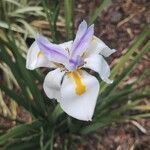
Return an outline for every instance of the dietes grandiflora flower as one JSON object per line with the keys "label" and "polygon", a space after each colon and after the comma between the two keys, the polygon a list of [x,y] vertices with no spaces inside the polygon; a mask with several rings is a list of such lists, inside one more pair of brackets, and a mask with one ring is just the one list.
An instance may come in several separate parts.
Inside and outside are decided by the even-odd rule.
{"label": "dietes grandiflora flower", "polygon": [[35,37],[35,41],[30,47],[27,55],[26,68],[31,70],[35,69],[39,67],[46,67],[55,69],[51,71],[46,75],[44,82],[43,87],[46,94],[50,99],[55,99],[59,102],[62,109],[69,115],[77,119],[86,121],[90,121],[92,118],[100,88],[100,84],[96,77],[87,72],[85,68],[92,70],[99,74],[100,78],[108,84],[112,83],[112,80],[109,79],[110,73],[110,68],[104,58],[109,56],[116,51],[110,48],[103,42],[98,38],[94,34],[94,24],[88,27],[86,22],[82,21],[78,28],[76,36],[74,40],[60,44],[54,44],[48,41],[44,36],[38,35]]}

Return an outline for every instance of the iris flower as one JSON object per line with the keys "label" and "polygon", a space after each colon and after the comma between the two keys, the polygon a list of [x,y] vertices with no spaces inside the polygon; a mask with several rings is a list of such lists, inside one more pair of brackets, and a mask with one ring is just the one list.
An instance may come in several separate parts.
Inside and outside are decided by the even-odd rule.
{"label": "iris flower", "polygon": [[110,73],[110,68],[104,58],[109,56],[116,51],[110,48],[103,42],[98,38],[94,34],[94,24],[88,27],[86,22],[82,21],[78,28],[74,41],[71,41],[60,44],[54,44],[50,42],[44,37],[40,35],[36,36],[35,40],[31,46],[28,51],[26,64],[26,68],[31,70],[35,69],[39,67],[43,67],[54,68],[54,70],[50,71],[46,76],[44,82],[43,87],[46,94],[50,99],[56,99],[59,103],[64,112],[73,117],[79,120],[87,121],[91,120],[93,115],[96,103],[100,88],[99,82],[95,76],[86,71],[90,69],[99,74],[100,78],[108,84],[112,83],[112,80],[109,79]]}

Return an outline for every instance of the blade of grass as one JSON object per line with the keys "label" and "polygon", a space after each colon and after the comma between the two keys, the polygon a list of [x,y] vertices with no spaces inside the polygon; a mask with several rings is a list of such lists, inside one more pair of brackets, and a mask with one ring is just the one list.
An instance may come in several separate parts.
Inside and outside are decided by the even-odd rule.
{"label": "blade of grass", "polygon": [[139,52],[139,55],[138,53],[136,57],[135,55],[135,59],[130,63],[128,67],[124,69],[124,71],[120,74],[122,75],[119,75],[113,83],[114,84],[112,84],[107,88],[106,89],[103,93],[103,97],[105,97],[107,94],[107,97],[109,92],[109,95],[113,92],[118,84],[131,72],[133,68],[143,56],[147,51],[148,53],[148,51],[150,48],[150,42],[147,42],[143,49]]}
{"label": "blade of grass", "polygon": [[52,2],[50,6],[49,1],[45,0],[42,1],[42,3],[47,17],[48,23],[49,21],[49,26],[51,33],[53,42],[57,43],[58,42],[57,35],[57,28],[56,23],[58,18],[60,7],[60,2],[58,0],[54,1],[53,0],[53,4]]}
{"label": "blade of grass", "polygon": [[119,108],[112,111],[110,112],[112,113],[103,114],[105,115],[98,117],[100,118],[97,118],[94,120],[93,121],[90,125],[87,126],[82,129],[81,130],[81,134],[87,134],[91,132],[95,131],[100,128],[105,127],[105,126],[113,123],[114,122],[120,122],[125,120],[126,118],[126,116],[123,116],[122,113],[125,112],[139,103],[141,101],[137,101],[139,102],[136,102],[124,105]]}
{"label": "blade of grass", "polygon": [[[98,101],[97,108],[96,109],[96,113],[97,111],[101,111],[101,110],[106,108],[111,105],[112,105],[112,104],[115,100],[115,103],[121,100],[123,96],[124,97],[125,95],[125,97],[129,95],[129,94],[133,92],[133,89],[124,89],[126,90],[119,91],[115,91],[114,94],[112,94],[105,98],[103,98],[103,101]],[[101,99],[101,96],[100,97]]]}
{"label": "blade of grass", "polygon": [[102,0],[100,4],[96,9],[96,10],[89,15],[88,21],[89,25],[93,23],[96,19],[97,17],[101,15],[102,11],[106,9],[108,6],[109,8],[110,3],[111,5],[111,0]]}
{"label": "blade of grass", "polygon": [[[135,51],[143,42],[150,33],[150,26],[146,26],[143,30],[135,39],[133,43],[128,49],[128,50],[124,56],[120,57],[120,60],[119,58],[118,63],[113,67],[115,68],[112,68],[111,74],[111,78],[114,78],[118,73],[120,69],[124,67],[126,62],[128,62],[130,58]],[[103,82],[101,84],[101,92],[102,92],[106,89],[107,85]]]}
{"label": "blade of grass", "polygon": [[[128,96],[128,98],[125,98],[125,97],[122,99],[123,98],[119,99],[121,98],[115,99],[113,100],[112,104],[108,104],[107,107],[100,107],[102,108],[98,110],[96,114],[97,114],[94,118],[95,121],[102,116],[104,116],[110,113],[111,108],[112,110],[111,106],[113,105],[113,101],[116,105],[118,102],[118,105],[120,100],[122,104],[125,104],[126,101],[128,103],[130,101],[130,103],[134,104],[135,106],[136,107],[135,103],[136,104],[137,104],[143,100],[144,99],[150,97],[150,95],[146,95],[141,93],[139,94],[135,94],[135,96],[130,96],[132,97]],[[130,109],[134,108],[132,104],[132,108],[131,106]],[[135,98],[136,96],[136,100],[135,102]],[[131,101],[132,100],[132,103]]]}
{"label": "blade of grass", "polygon": [[13,4],[19,7],[22,7],[20,3],[14,0],[5,0],[5,1]]}
{"label": "blade of grass", "polygon": [[22,138],[20,139],[21,138],[14,139],[5,145],[4,144],[4,149],[7,150],[19,150],[34,149],[38,149],[39,147],[38,141],[39,139],[39,134],[35,134],[24,138],[23,140]]}
{"label": "blade of grass", "polygon": [[[45,106],[43,98],[40,91],[39,90],[34,82],[36,80],[33,77],[33,75],[29,73],[25,67],[25,60],[21,55],[19,52],[19,48],[16,46],[15,41],[10,41],[12,40],[8,39],[9,41],[9,43],[4,42],[6,43],[10,50],[11,49],[13,52],[13,54],[16,60],[16,63],[18,67],[18,69],[20,73],[21,77],[23,77],[24,80],[26,85],[28,85],[26,86],[30,88],[28,89],[30,89],[33,96],[36,104],[37,104],[38,108],[42,115],[43,114],[44,116],[46,109],[45,111]],[[12,37],[13,39],[13,36]]]}
{"label": "blade of grass", "polygon": [[66,40],[68,40],[72,39],[73,33],[72,34],[73,28],[72,30],[73,24],[73,5],[74,1],[72,0],[64,0],[64,6],[65,20],[65,24],[66,36]]}
{"label": "blade of grass", "polygon": [[146,26],[143,30],[143,32],[135,39],[133,44],[129,47],[127,52],[126,53],[122,58],[121,56],[121,59],[117,65],[114,65],[116,66],[112,69],[111,76],[112,77],[114,77],[117,73],[121,67],[124,67],[125,63],[128,62],[128,61],[131,57],[134,52],[143,42],[150,33],[150,26]]}
{"label": "blade of grass", "polygon": [[[25,35],[25,31],[21,28],[18,26],[17,27],[12,24],[11,26],[11,30],[21,33],[24,33]],[[4,21],[0,21],[0,27],[2,28],[9,29],[9,25],[5,22]]]}
{"label": "blade of grass", "polygon": [[136,106],[131,109],[135,110],[148,111],[150,111],[150,105],[139,105],[141,106]]}
{"label": "blade of grass", "polygon": [[12,11],[10,15],[18,14],[22,13],[22,14],[26,13],[35,12],[35,13],[39,11],[42,11],[43,8],[38,6],[35,6],[31,7],[33,6],[30,6],[22,8],[15,10],[13,13]]}
{"label": "blade of grass", "polygon": [[55,124],[55,123],[60,115],[64,112],[63,111],[58,103],[54,110],[50,116],[50,121],[51,119],[54,124]]}
{"label": "blade of grass", "polygon": [[144,114],[132,115],[127,117],[127,119],[135,119],[148,118],[150,117],[150,113],[142,113]]}
{"label": "blade of grass", "polygon": [[11,57],[10,59],[9,53],[8,55],[6,51],[7,51],[3,46],[2,48],[2,44],[0,40],[1,45],[0,46],[0,50],[2,50],[2,53],[0,53],[0,57],[2,61],[3,61],[8,65],[11,70],[13,75],[14,75],[17,80],[18,84],[22,90],[26,98],[26,99],[30,99],[30,98],[27,91],[26,90],[26,85],[25,85],[23,80],[22,79],[18,70],[18,68],[16,64],[17,63],[12,62]]}
{"label": "blade of grass", "polygon": [[22,19],[17,19],[17,21],[21,23],[26,27],[24,28],[28,30],[28,34],[29,33],[33,36],[37,35],[36,34],[36,32],[34,28],[24,20]]}
{"label": "blade of grass", "polygon": [[[5,63],[7,63],[7,64],[10,68],[13,74],[17,80],[18,83],[22,90],[22,91],[26,98],[23,102],[22,104],[26,107],[27,110],[33,113],[34,112],[30,109],[34,106],[31,107],[31,106],[30,102],[31,104],[29,93],[28,95],[27,86],[29,85],[25,85],[29,82],[26,83],[26,81],[25,83],[26,79],[24,80],[21,78],[23,77],[27,78],[26,74],[23,73],[27,72],[23,70],[23,72],[21,75],[20,70],[19,68],[18,70],[18,65],[15,63],[11,61],[11,59],[6,52],[6,51],[2,45],[0,45],[2,52],[3,50],[3,55],[1,56],[0,54],[0,58],[4,59]],[[40,113],[37,113],[37,111],[33,114],[36,116]],[[35,108],[37,107],[35,104],[34,108],[39,111],[39,108]],[[4,42],[3,45],[9,44],[3,41]],[[33,81],[32,81],[29,83],[32,84]],[[35,95],[38,95],[38,93],[35,93]],[[27,102],[28,106],[25,105]],[[31,85],[30,89],[33,86]],[[0,38],[0,42],[2,42],[1,40]],[[40,96],[39,99],[40,101]],[[24,66],[23,67],[24,69]]]}
{"label": "blade of grass", "polygon": [[31,123],[32,124],[27,124],[19,125],[13,128],[8,130],[7,133],[1,136],[0,137],[0,145],[2,145],[8,141],[12,138],[15,138],[20,136],[20,135],[22,136],[28,132],[31,131],[36,131],[41,126],[41,122],[40,122],[37,120]]}
{"label": "blade of grass", "polygon": [[5,86],[4,85],[0,85],[0,89],[5,92],[6,96],[7,95],[14,100],[20,105],[24,107],[24,108],[30,112],[32,112],[32,114],[37,114],[38,110],[36,109],[35,108],[31,101],[27,101],[24,97],[17,94],[15,94],[17,93],[9,89]]}

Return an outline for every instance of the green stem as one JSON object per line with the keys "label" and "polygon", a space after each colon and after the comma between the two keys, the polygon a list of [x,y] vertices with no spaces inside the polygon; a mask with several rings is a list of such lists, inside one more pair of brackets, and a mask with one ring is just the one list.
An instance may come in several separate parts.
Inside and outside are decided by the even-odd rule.
{"label": "green stem", "polygon": [[46,13],[47,19],[49,23],[49,27],[51,32],[53,42],[57,43],[58,42],[57,39],[57,27],[56,23],[58,18],[60,7],[60,2],[59,2],[56,0],[54,3],[53,5],[53,3],[49,4],[47,0],[43,0],[42,3],[43,1],[43,6]]}
{"label": "green stem", "polygon": [[74,0],[64,0],[64,5],[65,19],[65,24],[66,36],[66,40],[68,40],[72,38],[73,34],[72,30],[73,32],[72,26],[73,28],[73,6]]}
{"label": "green stem", "polygon": [[91,24],[95,21],[97,17],[101,15],[102,11],[108,7],[111,3],[111,0],[102,0],[101,4],[97,7],[99,8],[95,8],[97,9],[89,15],[89,18],[88,21],[89,19],[88,23]]}
{"label": "green stem", "polygon": [[112,84],[107,88],[103,94],[104,98],[106,95],[107,97],[109,92],[109,95],[116,89],[117,85],[131,72],[133,68],[139,61],[146,52],[148,52],[148,51],[150,47],[150,42],[147,42],[147,43],[137,56],[135,58],[129,65],[126,69],[125,68],[121,75],[118,76],[116,80],[115,80],[113,84]]}

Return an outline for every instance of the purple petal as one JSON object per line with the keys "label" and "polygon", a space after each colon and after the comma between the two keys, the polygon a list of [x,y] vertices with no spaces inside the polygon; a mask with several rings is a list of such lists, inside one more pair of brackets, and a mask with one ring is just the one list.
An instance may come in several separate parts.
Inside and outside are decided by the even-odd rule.
{"label": "purple petal", "polygon": [[40,35],[39,34],[36,38],[36,41],[38,45],[40,50],[42,51],[45,56],[46,57],[51,61],[59,63],[64,64],[66,63],[68,59],[68,55],[67,51],[66,51],[58,45],[50,43],[47,39]]}
{"label": "purple petal", "polygon": [[89,44],[92,39],[94,32],[94,25],[91,25],[91,26],[87,28],[87,24],[84,20],[79,26],[76,36],[76,37],[73,43],[71,50],[71,59],[72,57],[75,58],[78,56],[81,56],[87,48]]}

